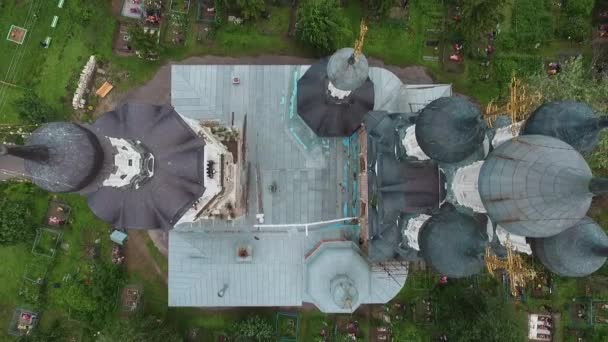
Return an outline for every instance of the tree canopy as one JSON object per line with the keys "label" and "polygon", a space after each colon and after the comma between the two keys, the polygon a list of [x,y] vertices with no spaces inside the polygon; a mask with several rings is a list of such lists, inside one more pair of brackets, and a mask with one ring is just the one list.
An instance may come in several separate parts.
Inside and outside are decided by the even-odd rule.
{"label": "tree canopy", "polygon": [[240,11],[242,16],[247,20],[255,20],[259,18],[264,11],[266,5],[264,0],[236,0],[236,6]]}
{"label": "tree canopy", "polygon": [[45,123],[57,119],[57,111],[43,100],[36,94],[32,92],[26,92],[23,96],[15,101],[14,105],[21,120],[29,124],[36,124]]}
{"label": "tree canopy", "polygon": [[149,32],[145,32],[143,26],[132,26],[129,31],[130,43],[131,47],[135,50],[139,57],[145,59],[157,59],[160,49],[158,43],[158,38],[157,33],[151,34]]}
{"label": "tree canopy", "polygon": [[501,22],[504,18],[504,7],[508,4],[509,0],[461,0],[461,26],[462,33],[469,45],[470,45],[479,40],[479,38],[491,32],[495,29],[497,24]]}
{"label": "tree canopy", "polygon": [[26,241],[33,241],[36,229],[36,218],[32,217],[33,205],[31,199],[32,195],[40,191],[32,185],[28,183],[4,183],[0,189],[2,193],[0,200],[0,244],[4,245],[8,245]]}
{"label": "tree canopy", "polygon": [[447,285],[436,288],[434,297],[438,307],[448,309],[439,311],[438,324],[438,332],[446,335],[450,341],[471,342],[481,341],[492,342],[513,342],[525,340],[526,323],[522,316],[516,314],[512,305],[495,298],[487,297],[483,291],[470,287],[468,283],[455,281]]}
{"label": "tree canopy", "polygon": [[344,14],[336,0],[305,0],[298,11],[298,16],[296,30],[296,38],[305,45],[311,48],[317,53],[321,55],[325,55],[330,53],[337,49],[345,40],[352,37],[352,33],[349,28],[348,22]]}

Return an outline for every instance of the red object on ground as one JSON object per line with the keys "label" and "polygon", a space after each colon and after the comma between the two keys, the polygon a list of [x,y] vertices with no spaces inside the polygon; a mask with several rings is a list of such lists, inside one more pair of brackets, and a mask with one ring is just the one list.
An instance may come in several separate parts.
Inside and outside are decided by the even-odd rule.
{"label": "red object on ground", "polygon": [[463,59],[463,57],[459,55],[455,54],[449,57],[450,61],[459,62],[461,62]]}
{"label": "red object on ground", "polygon": [[440,284],[442,285],[447,284],[448,280],[448,277],[446,276],[441,276],[439,281],[439,285]]}

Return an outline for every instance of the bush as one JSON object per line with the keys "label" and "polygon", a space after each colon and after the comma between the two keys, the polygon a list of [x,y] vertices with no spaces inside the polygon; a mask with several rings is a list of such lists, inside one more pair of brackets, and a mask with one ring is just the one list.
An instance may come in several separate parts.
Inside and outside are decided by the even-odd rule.
{"label": "bush", "polygon": [[232,329],[234,336],[238,338],[245,338],[256,339],[259,341],[266,341],[270,340],[273,336],[273,328],[269,322],[256,315],[247,318],[247,319],[233,324]]}
{"label": "bush", "polygon": [[26,92],[22,97],[14,102],[18,115],[23,122],[30,124],[38,124],[52,121],[58,118],[57,112],[50,105],[45,102],[36,94],[32,92]]}
{"label": "bush", "polygon": [[514,75],[519,77],[523,77],[541,72],[543,69],[543,65],[542,58],[538,56],[528,55],[497,55],[494,61],[494,65],[495,77],[500,89],[507,92],[512,76]]}
{"label": "bush", "polygon": [[0,203],[0,245],[9,245],[34,239],[35,234],[35,223],[31,217],[32,209],[31,203],[24,199],[7,197],[5,193]]}
{"label": "bush", "polygon": [[335,50],[347,39],[353,35],[349,28],[349,24],[344,14],[336,0],[306,0],[299,9],[296,27],[296,37],[298,41],[311,48],[319,55],[326,55]]}
{"label": "bush", "polygon": [[568,0],[564,2],[562,9],[561,20],[559,31],[560,36],[564,38],[569,38],[578,41],[582,41],[588,38],[590,32],[591,16],[594,5],[594,0]]}

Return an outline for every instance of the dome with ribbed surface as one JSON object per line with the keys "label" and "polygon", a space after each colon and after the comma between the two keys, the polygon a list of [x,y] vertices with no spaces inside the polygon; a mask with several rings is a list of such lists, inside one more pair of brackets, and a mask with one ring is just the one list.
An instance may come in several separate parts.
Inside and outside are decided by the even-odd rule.
{"label": "dome with ribbed surface", "polygon": [[80,190],[91,182],[100,170],[104,157],[99,141],[91,131],[77,124],[64,122],[54,122],[46,124],[35,130],[27,140],[25,145],[34,146],[42,146],[48,148],[48,160],[41,161],[25,158],[25,170],[32,178],[33,183],[50,192],[72,192]]}
{"label": "dome with ribbed surface", "polygon": [[424,224],[420,231],[418,240],[422,257],[440,274],[457,278],[470,276],[481,272],[484,267],[483,255],[488,241],[485,224],[473,217],[459,212],[451,206],[443,206],[439,214],[431,216]]}
{"label": "dome with ribbed surface", "polygon": [[505,142],[492,151],[481,168],[478,186],[481,199],[491,220],[513,234],[531,237],[547,237],[555,235],[576,224],[585,216],[590,206],[593,195],[590,190],[592,173],[584,158],[574,148],[562,141],[551,137],[538,135],[527,135],[517,137]]}
{"label": "dome with ribbed surface", "polygon": [[352,135],[361,125],[365,114],[374,109],[374,85],[368,78],[362,85],[341,99],[333,97],[329,90],[329,82],[327,74],[327,59],[311,66],[297,82],[297,113],[308,126],[320,137],[344,137]]}
{"label": "dome with ribbed surface", "polygon": [[602,120],[598,118],[591,107],[584,103],[573,101],[558,101],[546,103],[537,108],[526,121],[522,129],[522,134],[527,135],[537,134],[550,136],[561,140],[572,146],[581,153],[587,153],[593,150],[598,143],[600,130],[608,125],[608,120]]}
{"label": "dome with ribbed surface", "polygon": [[331,56],[327,65],[327,72],[329,80],[338,89],[346,91],[351,91],[357,89],[366,81],[369,76],[369,69],[367,60],[364,55],[354,56],[355,51],[351,48],[344,48],[337,51]]}
{"label": "dome with ribbed surface", "polygon": [[485,137],[485,131],[487,127],[478,108],[472,102],[460,97],[443,97],[429,103],[421,112],[416,122],[415,133],[417,142],[424,153],[432,159],[446,163],[455,163],[465,159],[476,151],[481,145]]}
{"label": "dome with ribbed surface", "polygon": [[582,277],[587,276],[593,273],[603,266],[607,259],[608,245],[608,237],[601,227],[588,217],[582,220],[576,225],[552,237],[546,238],[533,239],[532,246],[534,255],[551,271],[561,276],[574,277]]}

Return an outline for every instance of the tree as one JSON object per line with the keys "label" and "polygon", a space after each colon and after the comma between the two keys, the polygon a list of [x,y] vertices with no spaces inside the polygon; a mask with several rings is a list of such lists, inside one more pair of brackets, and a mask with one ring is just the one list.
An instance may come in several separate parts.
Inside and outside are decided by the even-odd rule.
{"label": "tree", "polygon": [[447,310],[439,310],[438,327],[437,331],[446,335],[450,341],[473,342],[480,341],[495,342],[525,341],[526,324],[525,320],[521,320],[510,303],[488,297],[482,290],[471,287],[468,283],[455,281],[450,284],[435,289],[435,295],[436,305],[441,308],[451,308]]}
{"label": "tree", "polygon": [[395,4],[395,0],[370,0],[369,3],[370,8],[373,13],[377,16],[381,18],[386,17],[390,12],[390,11]]}
{"label": "tree", "polygon": [[264,11],[266,6],[264,0],[236,0],[236,6],[240,11],[242,16],[247,20],[255,20],[259,18]]}
{"label": "tree", "polygon": [[254,339],[258,341],[269,341],[273,336],[273,328],[267,321],[256,315],[257,316],[251,316],[244,320],[233,324],[232,328],[234,337],[247,338]]}
{"label": "tree", "polygon": [[153,60],[158,58],[159,51],[158,40],[158,30],[155,31],[155,33],[151,33],[141,26],[134,26],[129,29],[130,45],[134,49],[139,57],[144,59]]}
{"label": "tree", "polygon": [[296,29],[296,37],[298,41],[311,48],[317,53],[322,55],[327,54],[337,49],[339,45],[352,36],[352,32],[348,28],[348,22],[344,14],[336,0],[306,0],[298,11],[298,17]]}
{"label": "tree", "polygon": [[503,11],[509,0],[462,0],[461,5],[461,30],[469,46],[478,41],[480,37],[485,35],[493,31],[498,23],[500,23],[504,18]]}
{"label": "tree", "polygon": [[142,317],[134,317],[129,319],[116,321],[112,324],[105,327],[96,339],[97,342],[113,342],[117,341],[128,342],[178,342],[183,340],[179,333],[171,326],[153,316],[146,316]]}
{"label": "tree", "polygon": [[594,5],[594,0],[570,0],[564,1],[564,5],[561,12],[561,17],[559,29],[558,31],[563,38],[572,39],[576,41],[582,41],[588,38],[591,26],[591,15]]}
{"label": "tree", "polygon": [[45,102],[36,94],[32,92],[26,92],[23,96],[14,102],[18,114],[21,120],[29,124],[38,124],[51,121],[57,118],[57,113],[54,108]]}
{"label": "tree", "polygon": [[34,237],[34,228],[33,223],[29,218],[31,213],[31,209],[27,202],[20,200],[15,200],[4,197],[0,206],[0,244],[7,245],[29,240]]}

